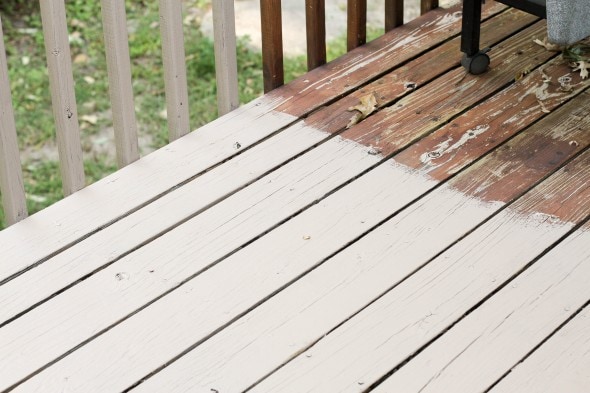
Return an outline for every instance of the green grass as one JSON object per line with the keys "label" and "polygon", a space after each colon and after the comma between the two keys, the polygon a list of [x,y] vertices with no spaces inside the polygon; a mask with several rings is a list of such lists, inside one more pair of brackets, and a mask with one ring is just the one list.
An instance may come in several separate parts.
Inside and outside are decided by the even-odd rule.
{"label": "green grass", "polygon": [[[12,0],[12,7],[0,4],[18,134],[19,147],[23,153],[23,170],[28,209],[31,214],[63,198],[58,164],[55,159],[55,128],[53,120],[43,37],[38,2]],[[97,153],[93,148],[93,140],[104,139],[105,132],[112,124],[99,0],[67,0],[66,7],[75,81],[75,89],[83,143],[87,180],[89,184],[116,170],[113,154]],[[165,97],[157,1],[136,1],[126,0],[128,24],[131,28],[129,39],[136,113],[140,137],[151,141],[151,148],[162,147],[168,140],[165,114]],[[194,22],[184,27],[187,73],[189,84],[190,126],[193,130],[217,118],[215,66],[212,40],[204,37]],[[261,54],[249,48],[247,40],[241,39],[238,43],[237,54],[239,74],[239,94],[241,103],[248,102],[262,94],[263,88]],[[306,56],[285,58],[285,82],[290,81],[306,71]],[[328,61],[345,53],[345,37],[327,44]],[[184,4],[194,7],[207,7],[208,0],[193,0]],[[382,34],[382,30],[369,29],[369,39]],[[0,230],[5,225],[3,212],[0,207]]]}

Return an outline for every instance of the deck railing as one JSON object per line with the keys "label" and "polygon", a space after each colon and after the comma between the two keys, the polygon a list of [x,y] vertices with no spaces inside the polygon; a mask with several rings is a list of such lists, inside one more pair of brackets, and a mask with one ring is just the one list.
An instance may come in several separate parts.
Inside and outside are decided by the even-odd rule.
{"label": "deck railing", "polygon": [[[40,5],[57,142],[64,195],[69,195],[85,186],[81,141],[72,68],[64,0],[40,0]],[[139,158],[136,117],[132,85],[126,14],[124,0],[101,0],[107,70],[118,166],[123,167]],[[159,0],[160,19],[169,140],[178,139],[189,132],[189,111],[181,0]],[[0,20],[0,189],[5,217],[9,226],[28,216],[17,137],[4,40]],[[234,5],[233,0],[213,0],[214,39],[218,103],[218,111],[221,116],[239,106]],[[281,0],[260,0],[264,89],[266,93],[284,84],[281,12]],[[307,62],[309,71],[326,63],[325,0],[306,0]],[[347,47],[349,51],[366,42],[367,0],[347,0]],[[404,0],[384,0],[385,32],[403,24]],[[421,13],[438,7],[438,0],[421,0]]]}

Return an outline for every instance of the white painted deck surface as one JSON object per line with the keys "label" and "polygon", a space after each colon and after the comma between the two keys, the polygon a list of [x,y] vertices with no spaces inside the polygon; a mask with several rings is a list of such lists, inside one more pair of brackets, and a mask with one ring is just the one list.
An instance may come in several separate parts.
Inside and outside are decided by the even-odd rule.
{"label": "white painted deck surface", "polygon": [[[590,81],[581,79],[553,54],[532,43],[532,38],[544,33],[544,23],[488,0],[482,40],[493,47],[491,71],[482,76],[463,75],[456,37],[461,22],[456,9],[435,11],[223,117],[0,233],[0,392],[383,392],[585,392],[590,384],[590,91]],[[354,112],[347,110],[369,94],[375,95],[377,110],[358,124],[345,128]],[[532,71],[516,82],[513,76],[525,67]]]}

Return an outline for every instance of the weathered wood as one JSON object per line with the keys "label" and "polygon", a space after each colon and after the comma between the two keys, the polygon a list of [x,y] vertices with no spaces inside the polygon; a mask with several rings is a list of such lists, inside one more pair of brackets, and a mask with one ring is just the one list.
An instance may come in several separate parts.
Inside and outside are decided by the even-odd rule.
{"label": "weathered wood", "polygon": [[404,0],[385,0],[385,31],[387,32],[391,30],[396,27],[403,25],[404,21]]}
{"label": "weathered wood", "polygon": [[117,159],[119,169],[137,160],[139,156],[137,128],[131,78],[131,68],[128,41],[126,13],[124,0],[101,0],[101,4],[105,46],[109,84],[109,88],[113,118]]}
{"label": "weathered wood", "polygon": [[235,109],[239,106],[236,42],[234,4],[232,0],[224,0],[212,2],[213,14],[214,39],[217,89],[218,111],[219,115],[223,115]]}
{"label": "weathered wood", "polygon": [[[561,391],[583,393],[590,384],[590,374],[588,370],[590,366],[590,307],[586,306],[584,310],[569,322],[529,357],[512,369],[508,375],[497,385],[491,389],[491,393],[530,392],[545,393]],[[590,226],[586,223],[585,230],[590,230]]]}
{"label": "weathered wood", "polygon": [[[165,387],[171,391],[181,391],[189,386],[222,391],[242,391],[315,341],[371,300],[371,292],[376,296],[395,283],[394,277],[410,273],[448,244],[451,239],[456,239],[524,191],[527,185],[512,190],[512,196],[493,204],[485,204],[455,191],[453,185],[438,189],[317,269],[243,318],[199,346],[172,365],[140,386],[142,392],[157,391]],[[380,211],[383,216],[402,206],[415,190],[428,188],[428,183],[418,175],[398,167],[383,165],[323,202],[321,207],[311,209],[299,216],[291,229],[286,225],[242,255],[236,255],[214,269],[194,282],[189,295],[177,294],[166,300],[173,304],[182,304],[180,298],[190,298],[207,283],[219,282],[217,277],[229,277],[231,272],[241,284],[228,283],[228,288],[209,289],[208,293],[220,293],[218,298],[228,301],[230,296],[221,294],[239,286],[239,293],[253,295],[260,290],[259,298],[264,298],[264,293],[272,293],[268,280],[278,280],[272,272],[279,272],[282,280],[292,279],[323,260],[325,254],[317,253],[337,238],[343,243],[349,241],[349,227],[372,227],[372,211]],[[527,173],[529,163],[520,163],[516,157],[505,174],[509,179],[529,176],[529,187],[551,169],[545,167],[534,173]],[[510,143],[512,148],[522,150],[527,148],[527,142],[542,135],[559,135],[559,131],[552,133],[540,125],[536,130]],[[484,189],[494,188],[480,168],[467,170],[459,178],[473,181]],[[494,172],[507,166],[501,157],[489,156],[483,160],[482,167]],[[548,239],[557,239],[572,225],[564,225],[537,242],[537,246],[542,247]],[[311,243],[303,248],[295,233],[310,233]],[[579,185],[579,180],[553,200],[562,201]],[[314,384],[334,380],[327,372],[312,380]],[[552,188],[546,187],[534,195],[532,205],[539,208],[538,197]],[[572,209],[569,218],[579,220],[583,217],[580,210]],[[551,163],[553,154],[542,154],[542,161]],[[586,105],[586,124],[590,122],[590,105]],[[237,364],[252,364],[245,373]],[[576,122],[571,122],[563,129],[577,129]],[[326,389],[338,391],[344,386],[331,385]],[[576,107],[570,104],[569,111],[562,111],[561,119]],[[195,315],[210,315],[211,311],[195,311]],[[295,384],[293,391],[305,391],[305,387]],[[558,154],[561,145],[546,149]],[[590,142],[588,135],[580,149],[584,149]],[[398,187],[379,185],[379,181],[391,184],[395,183]],[[374,346],[366,346],[366,352],[376,351]],[[297,264],[282,262],[286,256]],[[314,358],[316,353],[312,350],[305,357]],[[568,157],[574,156],[579,150],[570,150]],[[579,129],[572,138],[584,135]],[[351,356],[346,361],[354,362],[357,357]],[[401,303],[407,301],[405,297],[397,297]],[[382,334],[388,334],[392,329],[383,329]],[[386,315],[395,318],[395,311]],[[281,244],[279,250],[271,244]],[[369,385],[367,380],[359,390]],[[352,380],[347,386],[357,385]],[[345,372],[343,376],[355,376]]]}
{"label": "weathered wood", "polygon": [[264,91],[268,92],[284,84],[283,56],[282,27],[281,0],[261,0],[260,6],[261,10],[262,55],[263,65]]}
{"label": "weathered wood", "polygon": [[[173,141],[185,135],[190,131],[189,120],[189,110],[187,78],[182,15],[182,5],[180,0],[159,0],[160,26],[162,41],[162,52],[164,71],[169,141]],[[224,94],[225,85],[221,86],[218,80],[218,98]],[[222,73],[227,70],[216,67],[217,73]],[[216,35],[215,39],[217,52],[218,39]],[[220,1],[213,2],[214,9]]]}
{"label": "weathered wood", "polygon": [[420,2],[421,10],[421,14],[425,14],[430,11],[439,7],[439,3],[438,0],[421,0]]}
{"label": "weathered wood", "polygon": [[311,70],[320,66],[326,63],[326,53],[325,0],[306,0],[305,4],[306,12],[307,61],[308,70]]}
{"label": "weathered wood", "polygon": [[20,157],[12,101],[10,82],[8,74],[8,68],[4,43],[2,23],[0,19],[0,192],[2,196],[2,205],[6,222],[11,225],[27,217],[27,210]]}
{"label": "weathered wood", "polygon": [[64,1],[57,0],[46,0],[40,2],[41,15],[44,35],[53,111],[56,128],[56,134],[60,160],[60,166],[64,195],[69,195],[85,187],[85,180],[81,144],[73,77]]}
{"label": "weathered wood", "polygon": [[[587,226],[573,234],[545,255],[530,268],[522,273],[472,313],[462,320],[387,380],[376,392],[385,392],[420,389],[424,392],[444,391],[484,391],[519,362],[522,358],[590,300],[590,288],[587,284],[590,279],[590,228]],[[589,206],[590,195],[586,186],[585,198],[579,202]],[[579,187],[589,178],[590,171],[586,170],[582,183],[577,183]],[[567,383],[559,388],[568,391]],[[590,162],[587,158],[584,164],[588,166]],[[498,257],[491,264],[499,262]]]}
{"label": "weathered wood", "polygon": [[350,51],[353,49],[366,43],[366,19],[367,5],[366,0],[347,0],[347,50]]}

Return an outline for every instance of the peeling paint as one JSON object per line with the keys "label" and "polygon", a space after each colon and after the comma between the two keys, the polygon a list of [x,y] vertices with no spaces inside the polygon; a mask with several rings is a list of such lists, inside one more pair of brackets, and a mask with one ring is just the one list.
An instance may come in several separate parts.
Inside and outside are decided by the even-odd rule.
{"label": "peeling paint", "polygon": [[432,161],[459,149],[470,140],[475,138],[489,130],[491,126],[487,125],[480,125],[468,130],[460,137],[458,141],[451,145],[453,139],[451,137],[437,145],[435,149],[420,156],[420,160],[424,165],[433,166],[439,166],[441,163],[434,165]]}

